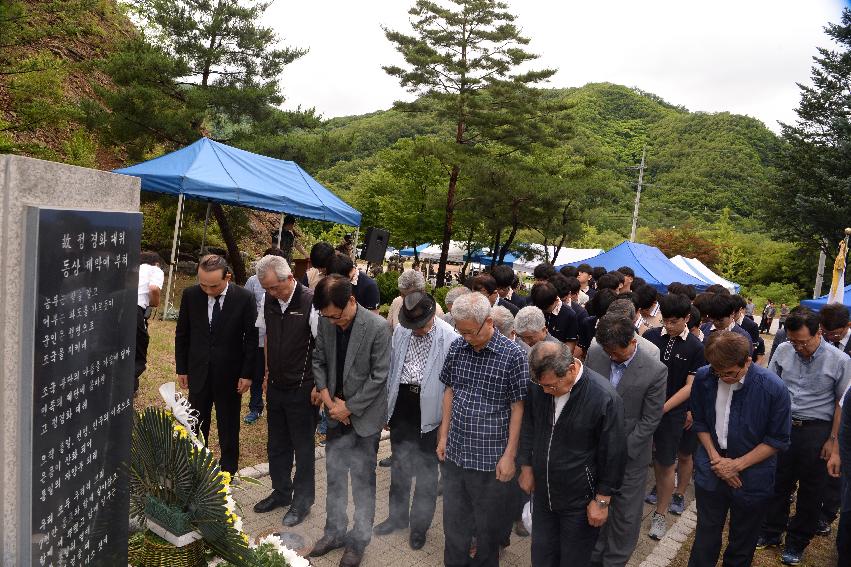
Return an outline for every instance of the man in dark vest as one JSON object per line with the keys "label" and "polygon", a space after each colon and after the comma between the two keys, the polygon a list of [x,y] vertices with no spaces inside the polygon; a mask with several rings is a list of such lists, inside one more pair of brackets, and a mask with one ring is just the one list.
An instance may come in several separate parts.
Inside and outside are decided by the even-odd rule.
{"label": "man in dark vest", "polygon": [[[318,314],[312,306],[313,292],[296,281],[286,260],[280,256],[266,255],[257,263],[257,278],[266,292],[256,325],[265,331],[265,349],[266,357],[264,387],[267,399],[268,454],[273,493],[254,506],[254,511],[260,513],[268,512],[292,504],[283,519],[283,525],[290,527],[300,524],[309,512],[315,497],[314,433],[318,416],[317,408],[311,403],[311,391],[314,385],[312,366],[312,355],[318,322]],[[296,467],[295,476],[291,477],[294,457]]]}

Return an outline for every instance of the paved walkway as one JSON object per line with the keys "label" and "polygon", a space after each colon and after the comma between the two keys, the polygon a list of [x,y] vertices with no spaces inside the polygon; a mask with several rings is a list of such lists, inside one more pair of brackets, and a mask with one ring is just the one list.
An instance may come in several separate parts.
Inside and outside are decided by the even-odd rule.
{"label": "paved walkway", "polygon": [[[260,476],[261,486],[243,484],[244,490],[236,491],[235,498],[242,508],[244,530],[253,537],[279,532],[300,536],[304,542],[304,548],[297,550],[305,556],[316,540],[321,536],[325,521],[325,503],[326,491],[324,450],[317,448],[316,477],[316,502],[306,520],[300,525],[291,529],[284,529],[280,522],[285,511],[280,509],[266,514],[255,514],[252,509],[253,505],[272,491],[269,476]],[[443,565],[443,549],[442,498],[439,498],[433,524],[427,535],[426,545],[416,552],[409,547],[407,530],[399,531],[387,536],[374,536],[365,553],[362,567],[438,567]],[[504,550],[499,564],[504,567],[527,567],[531,565],[530,538],[521,538],[512,533],[510,546]],[[388,498],[390,479],[390,468],[377,467],[376,523],[383,521],[388,516]],[[628,567],[637,567],[653,550],[657,543],[647,536],[652,508],[645,504],[645,516],[637,547]],[[323,557],[310,559],[314,567],[337,567],[343,550],[336,550]],[[383,458],[390,455],[389,439],[380,443],[378,458]],[[260,474],[269,471],[265,465],[256,467]],[[349,520],[354,512],[351,498],[349,504]],[[678,518],[669,514],[669,526]],[[247,472],[256,474],[250,466]],[[651,470],[649,478],[653,483]]]}

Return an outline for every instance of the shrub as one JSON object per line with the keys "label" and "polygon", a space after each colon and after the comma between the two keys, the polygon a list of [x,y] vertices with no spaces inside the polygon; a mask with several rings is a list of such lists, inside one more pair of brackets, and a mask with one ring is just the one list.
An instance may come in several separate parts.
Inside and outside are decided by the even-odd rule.
{"label": "shrub", "polygon": [[380,297],[381,304],[389,304],[399,295],[398,284],[399,272],[389,271],[377,275],[376,280],[379,289]]}

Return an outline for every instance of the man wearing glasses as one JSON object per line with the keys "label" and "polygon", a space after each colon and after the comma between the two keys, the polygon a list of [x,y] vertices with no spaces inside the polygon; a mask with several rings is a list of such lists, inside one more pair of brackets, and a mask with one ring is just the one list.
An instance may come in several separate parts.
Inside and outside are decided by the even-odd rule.
{"label": "man wearing glasses", "polygon": [[[316,558],[345,545],[345,551],[339,563],[340,567],[358,567],[372,535],[375,507],[376,481],[376,458],[380,433],[386,421],[387,405],[387,382],[390,358],[390,328],[386,321],[357,303],[348,277],[332,274],[322,279],[315,288],[312,305],[319,311],[320,319],[312,361],[315,386],[329,415],[326,450],[327,489],[326,504],[326,522],[323,535],[313,547],[309,555]],[[347,535],[348,478],[351,474],[354,508],[354,526]]]}
{"label": "man wearing glasses", "polygon": [[705,356],[709,363],[698,371],[693,382],[690,402],[694,420],[693,429],[697,434],[700,444],[694,458],[694,477],[698,516],[695,539],[688,565],[692,567],[715,567],[720,553],[723,531],[729,513],[729,537],[723,560],[725,567],[745,567],[751,565],[761,525],[772,497],[778,451],[784,451],[789,447],[791,426],[790,397],[781,380],[772,372],[753,363],[750,357],[751,341],[737,333],[722,330],[712,334],[706,345]]}
{"label": "man wearing glasses", "polygon": [[520,485],[525,492],[533,494],[532,519],[532,565],[539,567],[566,567],[588,565],[601,527],[607,521],[610,498],[620,487],[626,461],[626,439],[623,427],[623,402],[609,381],[574,359],[568,346],[558,342],[541,341],[534,346],[530,354],[530,371],[534,384],[530,385],[525,404],[518,457],[521,468]]}
{"label": "man wearing glasses", "polygon": [[[800,564],[804,552],[816,531],[828,475],[825,461],[829,459],[839,430],[841,411],[839,403],[851,379],[851,358],[822,338],[819,315],[807,309],[800,309],[787,319],[786,326],[788,341],[779,345],[769,364],[769,369],[781,377],[791,396],[792,422],[791,447],[778,460],[775,491],[763,527],[758,547],[780,546],[782,533],[786,531],[785,546],[780,558],[783,563],[789,565]],[[798,484],[795,516],[789,519],[789,499]]]}
{"label": "man wearing glasses", "polygon": [[461,567],[470,564],[469,552],[472,536],[476,537],[477,552],[473,565],[485,567],[499,565],[499,543],[505,527],[506,505],[510,490],[509,482],[515,478],[515,463],[523,412],[523,402],[526,397],[529,380],[528,362],[521,348],[494,328],[490,302],[481,293],[470,293],[456,299],[451,310],[457,331],[464,340],[454,340],[446,357],[440,379],[446,387],[443,402],[443,415],[438,435],[437,456],[443,463],[444,532],[445,536],[444,562],[447,567]]}

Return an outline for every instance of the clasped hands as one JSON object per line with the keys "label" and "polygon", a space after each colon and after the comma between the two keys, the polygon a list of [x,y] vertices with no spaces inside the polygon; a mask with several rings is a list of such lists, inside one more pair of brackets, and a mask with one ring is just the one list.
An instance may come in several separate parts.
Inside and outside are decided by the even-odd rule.
{"label": "clasped hands", "polygon": [[352,413],[347,407],[344,401],[336,397],[331,400],[331,405],[326,404],[329,417],[346,425],[350,425],[350,417]]}
{"label": "clasped hands", "polygon": [[718,456],[710,460],[711,468],[714,473],[721,479],[725,481],[731,488],[742,488],[742,482],[738,474],[742,469],[738,460]]}

